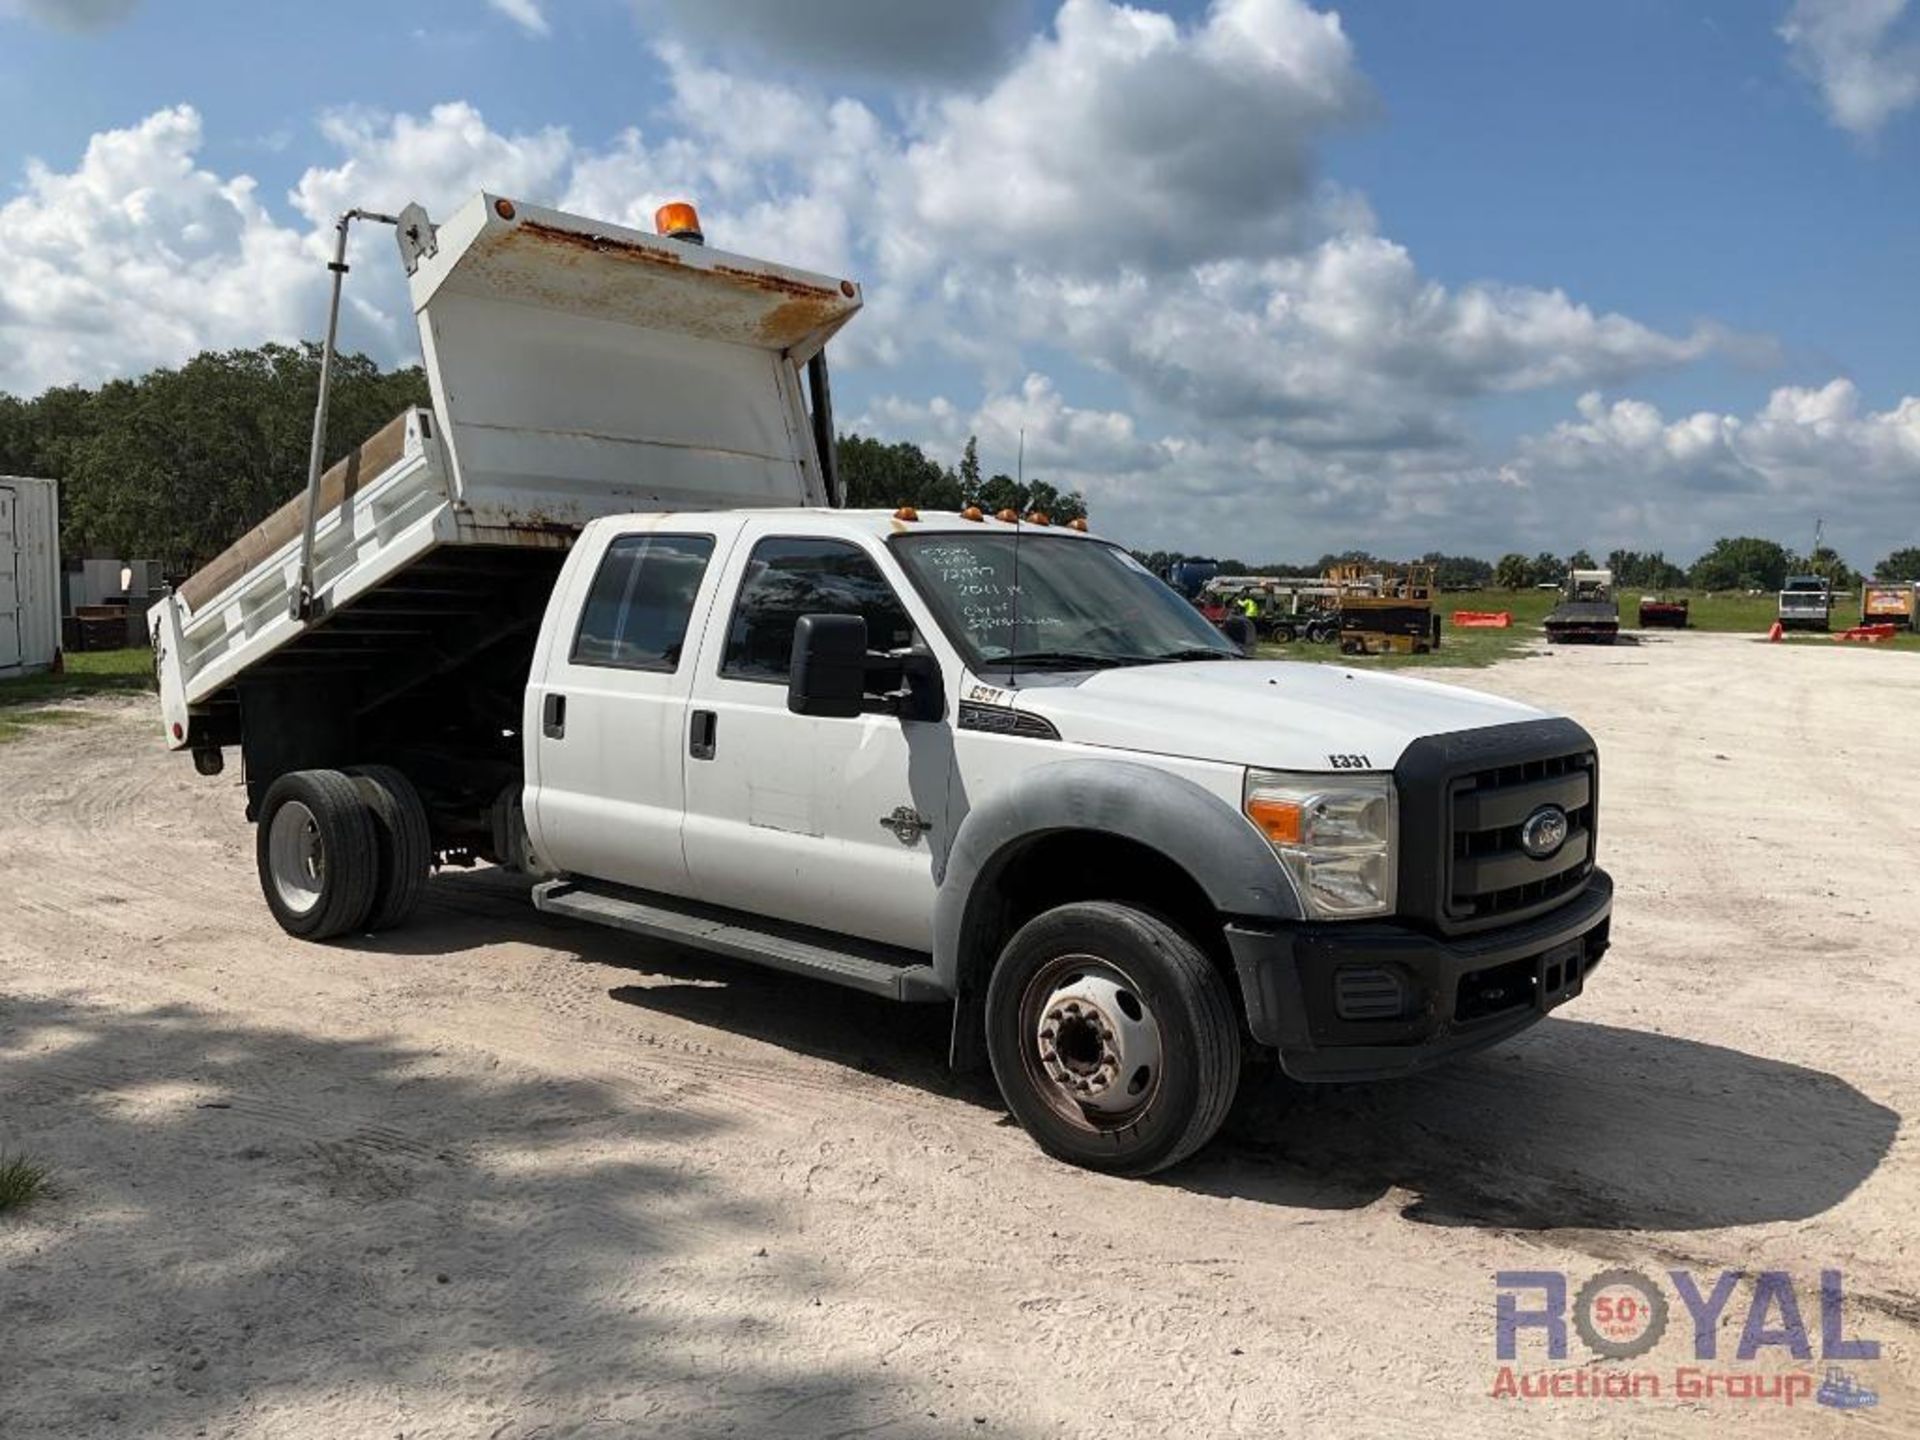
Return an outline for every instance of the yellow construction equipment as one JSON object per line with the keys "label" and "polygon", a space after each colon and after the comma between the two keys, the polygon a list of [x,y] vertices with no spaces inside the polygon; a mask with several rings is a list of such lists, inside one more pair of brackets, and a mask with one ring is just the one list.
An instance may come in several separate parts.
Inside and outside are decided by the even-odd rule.
{"label": "yellow construction equipment", "polygon": [[1345,654],[1425,654],[1437,645],[1438,635],[1434,620],[1435,571],[1433,565],[1416,563],[1403,566],[1350,564],[1329,568],[1325,580],[1338,591],[1340,648]]}

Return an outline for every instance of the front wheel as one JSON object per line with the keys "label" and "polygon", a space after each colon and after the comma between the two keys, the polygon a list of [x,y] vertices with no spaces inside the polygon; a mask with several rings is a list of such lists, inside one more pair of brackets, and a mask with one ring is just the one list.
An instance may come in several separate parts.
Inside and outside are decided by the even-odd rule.
{"label": "front wheel", "polygon": [[1241,1061],[1238,1023],[1226,981],[1189,937],[1155,916],[1109,901],[1063,905],[1030,921],[1008,942],[991,977],[987,998],[987,1041],[995,1078],[1010,1110],[1045,1152],[1069,1163],[1120,1175],[1145,1175],[1177,1163],[1203,1146],[1217,1131],[1233,1102]]}

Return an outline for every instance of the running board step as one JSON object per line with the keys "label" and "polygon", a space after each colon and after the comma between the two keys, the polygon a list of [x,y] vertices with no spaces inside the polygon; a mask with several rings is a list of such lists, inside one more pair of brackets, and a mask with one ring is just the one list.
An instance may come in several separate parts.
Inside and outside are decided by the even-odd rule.
{"label": "running board step", "polygon": [[532,890],[536,909],[546,912],[824,980],[896,1001],[939,1002],[950,998],[937,981],[933,967],[918,954],[663,895],[612,887],[593,887],[572,878],[543,881]]}

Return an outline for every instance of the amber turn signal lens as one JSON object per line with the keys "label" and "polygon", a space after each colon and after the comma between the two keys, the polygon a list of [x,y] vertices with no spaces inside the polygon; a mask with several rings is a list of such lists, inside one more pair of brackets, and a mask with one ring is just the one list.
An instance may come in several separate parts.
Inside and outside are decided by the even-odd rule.
{"label": "amber turn signal lens", "polygon": [[515,218],[516,211],[511,201],[501,197],[494,202],[494,209],[498,216],[505,220],[511,220]]}
{"label": "amber turn signal lens", "polygon": [[1246,813],[1272,844],[1295,845],[1300,843],[1302,835],[1303,808],[1297,803],[1273,799],[1256,797],[1246,803]]}
{"label": "amber turn signal lens", "polygon": [[995,519],[1007,523],[1018,523],[1019,519],[1017,512],[1010,508],[1005,508],[996,513]]}
{"label": "amber turn signal lens", "polygon": [[894,519],[913,523],[919,519],[917,508],[910,506],[902,506],[894,513]]}
{"label": "amber turn signal lens", "polygon": [[1084,517],[1077,517],[1068,523],[1068,527],[1074,530],[1085,534],[1089,529],[1087,521]]}
{"label": "amber turn signal lens", "polygon": [[961,518],[969,521],[980,522],[984,521],[984,513],[979,506],[967,506],[961,512]]}
{"label": "amber turn signal lens", "polygon": [[1026,517],[1029,523],[1039,526],[1047,526],[1051,523],[1049,517],[1046,513],[1035,510]]}

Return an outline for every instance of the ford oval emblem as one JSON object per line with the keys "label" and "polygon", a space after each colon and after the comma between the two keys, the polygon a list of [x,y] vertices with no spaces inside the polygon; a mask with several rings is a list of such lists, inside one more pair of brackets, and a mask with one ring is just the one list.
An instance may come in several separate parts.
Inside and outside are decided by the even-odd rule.
{"label": "ford oval emblem", "polygon": [[1569,831],[1567,812],[1557,805],[1548,804],[1535,809],[1520,826],[1520,847],[1533,859],[1544,860],[1556,854],[1565,842]]}

